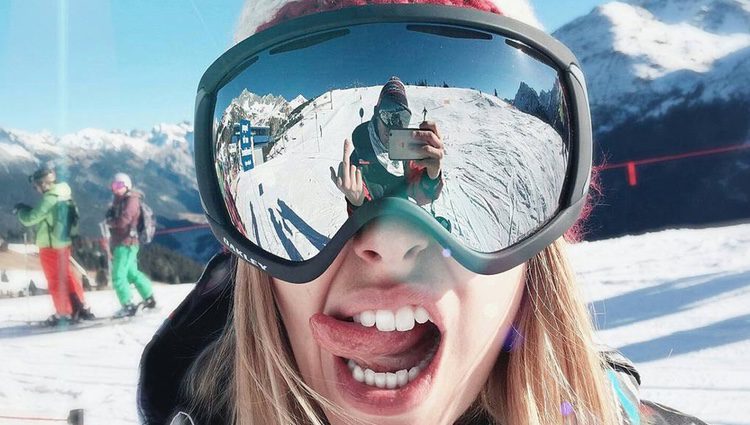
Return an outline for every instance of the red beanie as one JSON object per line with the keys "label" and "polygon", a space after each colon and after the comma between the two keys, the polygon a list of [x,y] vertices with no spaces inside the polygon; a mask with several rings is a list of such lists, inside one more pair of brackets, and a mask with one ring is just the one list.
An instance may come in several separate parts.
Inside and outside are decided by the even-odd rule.
{"label": "red beanie", "polygon": [[258,26],[255,31],[258,32],[287,20],[306,15],[320,12],[329,11],[350,7],[377,4],[407,4],[411,3],[430,4],[460,7],[466,7],[488,12],[499,14],[503,14],[500,8],[496,5],[494,0],[294,0],[283,4],[276,12],[271,19]]}
{"label": "red beanie", "polygon": [[408,109],[408,100],[406,96],[405,86],[399,78],[393,75],[389,80],[382,88],[378,100],[377,106],[380,106],[383,101],[390,102]]}

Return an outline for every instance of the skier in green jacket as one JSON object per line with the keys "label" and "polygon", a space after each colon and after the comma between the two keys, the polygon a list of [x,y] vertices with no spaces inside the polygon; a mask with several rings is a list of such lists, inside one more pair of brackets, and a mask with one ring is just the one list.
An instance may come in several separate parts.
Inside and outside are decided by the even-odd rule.
{"label": "skier in green jacket", "polygon": [[56,173],[52,165],[45,165],[28,178],[42,197],[41,201],[35,208],[19,202],[15,207],[14,212],[22,225],[29,227],[34,226],[41,264],[48,284],[48,290],[52,298],[56,312],[47,321],[49,325],[64,325],[80,319],[90,319],[94,317],[86,305],[82,285],[73,272],[70,261],[71,253],[72,201],[72,190],[66,182],[57,182]]}

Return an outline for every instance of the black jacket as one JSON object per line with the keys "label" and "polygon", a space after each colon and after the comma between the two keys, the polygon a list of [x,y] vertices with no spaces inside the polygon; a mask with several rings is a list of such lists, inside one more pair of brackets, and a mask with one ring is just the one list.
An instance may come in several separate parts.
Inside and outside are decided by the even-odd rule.
{"label": "black jacket", "polygon": [[[404,161],[404,176],[395,176],[389,173],[380,163],[373,149],[368,128],[369,121],[357,126],[351,135],[354,149],[350,157],[350,163],[358,167],[362,171],[365,189],[365,200],[379,199],[388,196],[414,199],[418,205],[425,205],[437,199],[442,191],[443,184],[443,177],[442,173],[435,179],[430,179],[425,169],[420,167],[413,161]],[[347,201],[350,214],[356,208]]]}
{"label": "black jacket", "polygon": [[[138,389],[138,409],[142,423],[149,425],[211,425],[225,423],[224,418],[210,418],[197,422],[187,413],[182,413],[185,408],[179,393],[180,385],[193,361],[207,345],[216,340],[223,330],[231,313],[234,272],[237,259],[225,252],[211,259],[194,289],[163,324],[146,347],[141,360],[140,377]],[[600,352],[610,367],[609,373],[627,425],[706,425],[700,420],[655,403],[639,399],[640,376],[632,363],[615,350],[603,348]],[[636,420],[628,420],[628,411],[639,416]],[[482,425],[488,422],[480,420],[477,425]]]}

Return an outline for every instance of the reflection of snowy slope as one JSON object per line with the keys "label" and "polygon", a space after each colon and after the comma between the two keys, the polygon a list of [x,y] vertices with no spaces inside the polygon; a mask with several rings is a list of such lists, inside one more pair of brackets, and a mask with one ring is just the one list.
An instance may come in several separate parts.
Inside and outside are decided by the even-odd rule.
{"label": "reflection of snowy slope", "polygon": [[[409,86],[406,91],[414,114],[410,127],[417,127],[424,107],[428,110],[427,119],[437,122],[446,146],[446,154],[443,164],[445,187],[434,206],[437,214],[448,218],[453,223],[453,233],[480,251],[495,251],[508,245],[508,241],[531,230],[554,213],[564,177],[566,158],[558,154],[564,151],[560,136],[537,118],[523,113],[497,98],[466,89],[419,87]],[[237,206],[250,236],[270,252],[283,253],[290,259],[310,258],[321,248],[347,218],[345,199],[331,181],[329,167],[337,168],[342,158],[343,142],[360,122],[359,109],[364,108],[366,122],[371,115],[381,87],[335,90],[322,95],[302,109],[303,118],[285,133],[283,154],[241,175],[237,183],[238,193]]]}

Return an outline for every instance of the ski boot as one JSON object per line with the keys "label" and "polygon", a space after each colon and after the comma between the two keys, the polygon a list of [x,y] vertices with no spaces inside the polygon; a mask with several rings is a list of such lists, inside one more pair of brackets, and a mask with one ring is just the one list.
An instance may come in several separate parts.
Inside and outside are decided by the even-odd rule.
{"label": "ski boot", "polygon": [[153,296],[149,296],[151,297],[146,298],[142,303],[144,309],[152,309],[156,307],[156,302]]}
{"label": "ski boot", "polygon": [[92,320],[96,319],[96,316],[91,312],[89,307],[84,307],[80,309],[74,314],[74,315],[73,319],[77,321],[83,321]]}
{"label": "ski boot", "polygon": [[64,327],[70,325],[73,321],[71,316],[65,315],[61,315],[53,314],[43,323],[47,326],[52,327]]}
{"label": "ski boot", "polygon": [[130,317],[135,315],[137,311],[137,307],[135,304],[129,303],[127,304],[126,304],[119,310],[113,315],[113,318],[119,318]]}
{"label": "ski boot", "polygon": [[73,308],[72,319],[75,322],[86,320],[91,320],[96,319],[94,315],[90,310],[88,306],[74,294],[70,294],[71,304]]}

